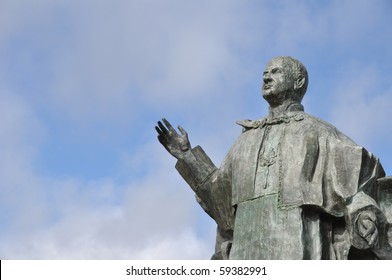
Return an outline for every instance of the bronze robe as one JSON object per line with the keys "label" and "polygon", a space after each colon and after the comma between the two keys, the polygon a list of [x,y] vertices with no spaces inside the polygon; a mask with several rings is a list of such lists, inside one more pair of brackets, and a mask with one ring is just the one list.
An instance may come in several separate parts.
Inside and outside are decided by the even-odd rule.
{"label": "bronze robe", "polygon": [[218,237],[215,257],[235,259],[347,259],[351,246],[364,250],[368,249],[367,242],[357,234],[354,226],[358,213],[364,209],[370,210],[383,220],[383,215],[373,197],[376,180],[386,175],[377,158],[363,148],[357,145],[333,126],[303,112],[299,103],[277,118],[268,117],[258,121],[246,121],[240,123],[245,129],[230,150],[219,169],[215,167],[203,150],[198,146],[187,152],[183,158],[178,160],[176,168],[195,192],[203,209],[218,223]]}

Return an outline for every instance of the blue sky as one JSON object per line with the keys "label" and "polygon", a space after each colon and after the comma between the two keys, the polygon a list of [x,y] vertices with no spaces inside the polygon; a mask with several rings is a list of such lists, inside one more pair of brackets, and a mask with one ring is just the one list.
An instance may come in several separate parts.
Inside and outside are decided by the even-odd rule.
{"label": "blue sky", "polygon": [[164,116],[175,125],[181,124],[188,132],[192,146],[201,145],[218,166],[241,130],[234,122],[240,119],[256,119],[267,114],[267,105],[261,97],[261,76],[267,62],[276,55],[290,55],[302,61],[308,69],[310,80],[307,94],[304,99],[305,110],[333,124],[355,141],[380,157],[387,174],[392,175],[392,128],[390,121],[392,102],[392,2],[387,0],[359,1],[249,1],[237,0],[192,1],[60,0],[1,0],[0,5],[0,219],[0,259],[207,259],[213,252],[215,225],[194,200],[192,191],[174,170],[175,161],[160,145],[156,138],[155,123]]}

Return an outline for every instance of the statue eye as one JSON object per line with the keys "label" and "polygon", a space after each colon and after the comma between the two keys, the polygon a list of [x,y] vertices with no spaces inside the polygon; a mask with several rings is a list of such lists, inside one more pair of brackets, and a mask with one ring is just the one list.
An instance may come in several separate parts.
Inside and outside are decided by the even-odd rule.
{"label": "statue eye", "polygon": [[271,73],[275,74],[279,74],[283,72],[282,71],[280,68],[275,68],[271,70]]}

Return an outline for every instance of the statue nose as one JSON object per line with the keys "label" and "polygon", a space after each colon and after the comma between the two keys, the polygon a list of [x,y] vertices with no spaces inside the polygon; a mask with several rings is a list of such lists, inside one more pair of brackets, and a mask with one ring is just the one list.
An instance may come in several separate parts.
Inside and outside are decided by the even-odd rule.
{"label": "statue nose", "polygon": [[272,79],[268,76],[265,75],[263,78],[263,82],[266,84],[272,81]]}

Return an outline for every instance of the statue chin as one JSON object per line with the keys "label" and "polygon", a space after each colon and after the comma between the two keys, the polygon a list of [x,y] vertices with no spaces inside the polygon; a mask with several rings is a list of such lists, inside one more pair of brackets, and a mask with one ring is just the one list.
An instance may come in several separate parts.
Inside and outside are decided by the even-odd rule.
{"label": "statue chin", "polygon": [[277,100],[276,94],[275,94],[270,90],[272,89],[265,89],[267,90],[263,90],[262,93],[263,98],[269,103],[272,102],[272,103],[276,100]]}

